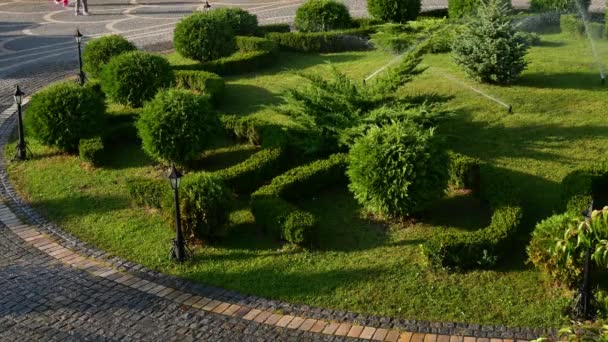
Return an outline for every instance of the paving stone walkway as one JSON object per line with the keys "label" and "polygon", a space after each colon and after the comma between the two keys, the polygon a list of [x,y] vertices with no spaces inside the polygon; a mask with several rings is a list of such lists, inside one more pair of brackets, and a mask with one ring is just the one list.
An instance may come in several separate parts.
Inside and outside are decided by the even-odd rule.
{"label": "paving stone walkway", "polygon": [[[4,169],[5,161],[0,157],[0,319],[0,341],[100,341],[104,340],[137,341],[199,340],[210,341],[321,341],[374,340],[417,342],[490,342],[528,340],[548,332],[542,330],[468,324],[407,321],[281,303],[186,282],[153,272],[133,263],[110,256],[70,236],[35,213],[14,194]],[[0,152],[4,149],[9,134],[15,128],[11,94],[18,83],[29,95],[49,83],[75,74],[77,63],[76,47],[72,35],[77,26],[89,39],[110,33],[121,33],[142,48],[149,50],[164,50],[170,48],[173,28],[178,19],[201,7],[202,2],[191,0],[89,0],[91,17],[74,17],[72,8],[64,9],[47,0],[3,0],[0,4]],[[214,6],[241,6],[258,15],[261,23],[291,22],[296,8],[305,0],[223,0],[210,3]],[[354,15],[365,15],[365,0],[345,0]],[[446,0],[424,0],[424,8],[429,9],[446,7]]]}

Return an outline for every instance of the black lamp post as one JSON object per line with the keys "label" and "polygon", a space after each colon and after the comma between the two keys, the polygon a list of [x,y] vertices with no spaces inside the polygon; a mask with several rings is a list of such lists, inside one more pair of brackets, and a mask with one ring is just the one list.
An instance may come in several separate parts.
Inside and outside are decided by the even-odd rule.
{"label": "black lamp post", "polygon": [[205,0],[205,3],[203,7],[205,12],[207,12],[211,9],[211,5],[209,4],[208,0]]}
{"label": "black lamp post", "polygon": [[78,51],[79,71],[79,82],[81,86],[84,85],[85,81],[85,75],[83,71],[82,59],[81,48],[81,44],[83,35],[80,33],[79,29],[77,29],[74,37],[75,37],[77,43]]}
{"label": "black lamp post", "polygon": [[25,94],[20,89],[19,85],[17,85],[16,90],[14,95],[14,99],[17,106],[18,114],[18,138],[19,140],[17,146],[17,153],[16,157],[20,160],[26,160],[26,143],[24,139],[24,132],[22,116],[22,108],[23,98]]}
{"label": "black lamp post", "polygon": [[[593,295],[591,290],[590,281],[590,274],[591,252],[592,246],[589,246],[585,253],[584,267],[583,282],[579,289],[579,300],[577,310],[582,319],[587,319],[591,318],[592,312],[591,304]],[[592,217],[593,207],[593,199],[590,204],[589,208],[582,213],[586,220],[589,225]]]}
{"label": "black lamp post", "polygon": [[179,202],[179,197],[178,190],[181,182],[181,178],[182,174],[176,169],[174,164],[172,164],[168,177],[172,188],[174,192],[175,210],[175,221],[176,236],[173,242],[173,246],[171,252],[172,257],[178,262],[182,262],[186,260],[185,249],[185,245],[181,229],[180,211]]}

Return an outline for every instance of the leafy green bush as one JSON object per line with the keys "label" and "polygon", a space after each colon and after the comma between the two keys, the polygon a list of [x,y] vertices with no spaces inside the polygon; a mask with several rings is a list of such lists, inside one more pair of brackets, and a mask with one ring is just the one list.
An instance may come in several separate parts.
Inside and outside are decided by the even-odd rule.
{"label": "leafy green bush", "polygon": [[565,32],[575,37],[579,37],[585,34],[585,27],[583,22],[578,16],[574,15],[562,15],[560,18],[560,25],[562,32]]}
{"label": "leafy green bush", "polygon": [[[205,241],[215,240],[224,236],[228,233],[228,226],[226,225],[228,218],[228,214],[232,206],[232,199],[229,191],[224,185],[222,181],[206,173],[198,173],[184,177],[180,189],[180,205],[182,229],[186,238]],[[165,206],[172,209],[168,211],[173,218],[174,210],[172,205]]]}
{"label": "leafy green bush", "polygon": [[231,8],[221,8],[215,9],[208,13],[208,15],[219,18],[221,20],[229,23],[235,35],[248,36],[256,35],[258,31],[258,21],[257,16],[246,11],[240,8],[233,7]]}
{"label": "leafy green bush", "polygon": [[280,33],[270,33],[266,36],[277,43],[282,50],[301,52],[339,52],[350,51],[369,50],[370,47],[366,39],[373,30],[369,28],[358,28],[349,30],[337,31],[304,33],[300,32]]}
{"label": "leafy green bush", "polygon": [[100,76],[103,67],[109,62],[111,58],[125,52],[137,50],[133,44],[121,36],[117,35],[110,35],[91,40],[85,46],[82,57],[84,71],[91,77],[95,78]]}
{"label": "leafy green bush", "polygon": [[493,82],[503,84],[512,83],[525,68],[527,64],[524,58],[529,47],[522,43],[517,35],[506,6],[501,4],[500,0],[489,0],[488,4],[482,4],[479,9],[478,15],[465,25],[464,32],[454,41],[453,48],[455,62],[462,67],[469,76],[481,82]]}
{"label": "leafy green bush", "polygon": [[448,0],[448,12],[450,18],[459,18],[467,16],[474,15],[476,12],[482,1],[478,0]]}
{"label": "leafy green bush", "polygon": [[135,107],[141,107],[144,102],[153,98],[159,89],[169,87],[173,82],[174,78],[174,74],[169,63],[163,57],[137,51],[122,54],[111,59],[109,63],[104,67],[101,75],[102,89],[112,102],[128,105]]}
{"label": "leafy green bush", "polygon": [[189,58],[202,62],[215,60],[219,58],[228,56],[236,51],[235,33],[232,27],[232,22],[226,17],[222,15],[210,15],[207,13],[196,13],[192,15],[184,18],[176,25],[174,33],[174,46],[177,52],[183,56]]}
{"label": "leafy green bush", "polygon": [[342,3],[332,0],[309,0],[297,9],[295,19],[295,25],[296,29],[302,32],[321,32],[349,28],[352,23],[350,14],[346,6]]}
{"label": "leafy green bush", "polygon": [[82,87],[73,82],[60,82],[48,86],[32,96],[25,118],[26,125],[30,127],[34,136],[46,145],[57,147],[62,150],[70,152],[78,151],[78,146],[81,139],[91,137],[103,130],[105,115],[105,107],[104,98],[99,96],[93,87]]}
{"label": "leafy green bush", "polygon": [[180,88],[187,89],[199,92],[210,96],[212,100],[216,100],[222,96],[225,89],[225,81],[219,75],[205,71],[191,70],[175,70],[176,87]]}
{"label": "leafy green bush", "polygon": [[282,33],[287,33],[291,31],[291,27],[287,24],[268,24],[266,25],[262,25],[258,27],[258,30],[259,34],[263,36],[269,33],[275,32]]}
{"label": "leafy green bush", "polygon": [[203,70],[215,73],[224,76],[240,74],[259,71],[261,69],[274,65],[277,59],[277,54],[273,51],[265,51],[243,52],[239,51],[231,56],[215,60],[194,65],[179,66],[175,69],[182,70]]}
{"label": "leafy green bush", "polygon": [[224,115],[220,117],[223,126],[228,134],[240,140],[243,140],[255,145],[261,145],[265,147],[279,147],[287,145],[289,142],[288,132],[285,131],[285,127],[256,116]]}
{"label": "leafy green bush", "polygon": [[237,48],[243,52],[268,51],[266,52],[276,51],[278,48],[276,42],[265,38],[255,37],[241,36],[237,36],[236,39]]}
{"label": "leafy green bush", "polygon": [[331,156],[329,159],[316,161],[310,164],[295,168],[273,179],[270,184],[262,187],[251,195],[251,207],[257,223],[263,226],[272,234],[291,243],[302,245],[309,245],[314,242],[318,220],[311,214],[303,211],[287,201],[312,195],[329,186],[333,186],[345,182],[346,178],[344,174],[348,158],[345,154]]}
{"label": "leafy green bush", "polygon": [[142,145],[145,152],[157,160],[185,165],[195,159],[209,144],[219,127],[219,121],[216,114],[211,107],[208,96],[201,96],[185,90],[169,89],[158,93],[154,99],[146,104],[137,123],[138,132],[142,140]]}
{"label": "leafy green bush", "polygon": [[550,276],[551,280],[559,284],[564,284],[568,286],[576,286],[582,272],[582,259],[570,258],[562,262],[563,255],[556,253],[558,250],[556,245],[570,227],[578,225],[577,215],[570,213],[555,215],[550,217],[537,224],[532,234],[532,238],[527,249],[529,260],[539,269]]}
{"label": "leafy green bush", "polygon": [[248,193],[260,187],[265,182],[282,171],[287,163],[285,159],[286,155],[285,150],[279,147],[270,148],[264,149],[238,164],[233,166],[213,173],[213,175],[230,185],[235,192],[240,193]]}
{"label": "leafy green bush", "polygon": [[604,161],[591,166],[579,169],[572,172],[563,179],[561,184],[562,192],[562,198],[563,208],[567,211],[575,215],[579,215],[582,211],[587,209],[591,201],[600,202],[608,202],[605,194],[608,187],[608,161]]}
{"label": "leafy green bush", "polygon": [[449,165],[448,169],[449,177],[449,185],[456,189],[464,189],[462,188],[470,189],[477,193],[479,192],[480,172],[480,160],[459,154],[453,152],[449,152]]}
{"label": "leafy green bush", "polygon": [[521,43],[529,47],[539,45],[541,42],[541,37],[537,33],[531,32],[524,32],[520,31],[516,33],[517,40],[518,39],[519,39]]}
{"label": "leafy green bush", "polygon": [[347,173],[350,181],[349,189],[353,192],[356,199],[368,210],[376,214],[391,217],[401,217],[408,216],[426,209],[429,205],[442,196],[447,186],[448,175],[447,171],[448,163],[447,156],[437,144],[432,130],[422,130],[409,123],[402,122],[379,127],[371,128],[366,135],[356,140],[349,153],[349,165]]}
{"label": "leafy green bush", "polygon": [[130,200],[136,205],[160,209],[171,193],[170,185],[168,181],[153,179],[138,178],[136,179],[131,179],[127,180],[126,185]]}
{"label": "leafy green bush", "polygon": [[93,166],[98,166],[102,164],[103,158],[103,153],[104,147],[102,139],[99,136],[94,138],[86,139],[81,139],[79,143],[79,155],[82,160],[89,163]]}
{"label": "leafy green bush", "polygon": [[367,0],[369,14],[370,13],[374,18],[389,22],[403,23],[403,22],[416,20],[421,10],[421,0]]}

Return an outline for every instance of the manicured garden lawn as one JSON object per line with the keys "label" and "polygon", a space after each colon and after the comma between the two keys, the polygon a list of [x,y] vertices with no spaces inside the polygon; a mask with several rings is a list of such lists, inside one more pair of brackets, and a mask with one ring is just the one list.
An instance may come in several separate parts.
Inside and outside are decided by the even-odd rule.
{"label": "manicured garden lawn", "polygon": [[[429,55],[424,60],[429,69],[410,85],[402,89],[403,94],[435,93],[453,98],[444,105],[455,113],[439,127],[449,146],[458,152],[481,159],[506,169],[516,177],[524,205],[525,216],[519,245],[514,246],[511,260],[496,270],[452,274],[428,267],[419,245],[431,235],[447,230],[474,230],[488,225],[489,214],[477,200],[462,192],[451,193],[431,209],[417,222],[378,222],[367,216],[345,188],[336,187],[300,203],[302,207],[320,217],[319,249],[310,251],[284,246],[260,232],[247,205],[247,198],[239,198],[239,204],[231,214],[231,234],[219,244],[195,248],[194,261],[176,267],[169,258],[171,227],[157,211],[131,206],[124,182],[134,176],[161,177],[162,171],[135,144],[110,147],[112,161],[102,168],[91,169],[72,156],[61,155],[30,138],[30,147],[36,158],[26,163],[9,164],[11,179],[31,203],[63,228],[103,249],[161,271],[198,281],[261,296],[293,302],[411,319],[450,321],[521,326],[558,326],[566,321],[563,310],[571,297],[569,292],[546,285],[539,273],[524,263],[527,233],[539,219],[560,211],[560,181],[567,173],[580,166],[594,162],[608,150],[608,130],[605,124],[608,101],[586,41],[570,39],[562,35],[543,35],[543,46],[533,47],[527,58],[531,64],[518,83],[509,87],[480,85],[465,79],[448,55]],[[360,52],[326,55],[282,54],[279,65],[254,75],[227,78],[227,93],[220,109],[223,113],[262,116],[277,123],[292,125],[290,118],[274,113],[282,92],[303,82],[288,69],[322,72],[329,67],[322,62],[329,60],[353,78],[362,79],[394,57],[382,52]],[[254,151],[250,146],[229,144],[206,154],[199,166],[213,170],[236,163]],[[513,105],[514,114],[442,76],[446,73],[492,94]],[[608,56],[608,41],[597,44],[600,52]],[[122,111],[121,107],[111,107],[114,112]]]}

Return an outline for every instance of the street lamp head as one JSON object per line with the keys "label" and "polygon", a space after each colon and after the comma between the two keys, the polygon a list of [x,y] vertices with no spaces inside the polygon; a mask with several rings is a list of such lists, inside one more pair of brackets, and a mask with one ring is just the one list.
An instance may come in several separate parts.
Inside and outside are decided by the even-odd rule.
{"label": "street lamp head", "polygon": [[80,43],[82,39],[83,35],[80,33],[79,29],[77,29],[74,38],[75,36],[75,38],[78,44],[79,43]]}
{"label": "street lamp head", "polygon": [[170,172],[168,176],[171,186],[173,190],[177,190],[179,187],[181,182],[181,178],[182,176],[181,172],[176,169],[174,164],[172,164],[170,170]]}
{"label": "street lamp head", "polygon": [[21,105],[23,100],[23,96],[25,95],[21,90],[18,84],[16,87],[16,90],[14,96],[15,103],[18,105]]}

